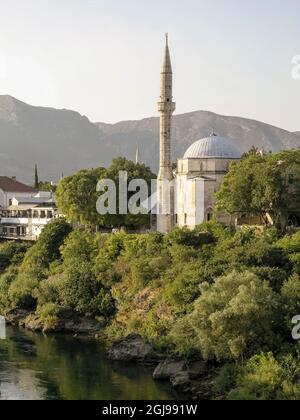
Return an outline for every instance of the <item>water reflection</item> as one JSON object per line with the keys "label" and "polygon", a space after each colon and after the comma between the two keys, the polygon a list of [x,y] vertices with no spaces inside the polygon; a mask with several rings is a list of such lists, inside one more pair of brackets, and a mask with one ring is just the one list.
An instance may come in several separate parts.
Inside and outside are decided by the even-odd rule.
{"label": "water reflection", "polygon": [[106,359],[102,347],[97,343],[84,340],[80,340],[67,336],[45,336],[17,329],[7,328],[7,340],[0,342],[0,399],[16,399],[37,400],[42,399],[91,400],[132,399],[155,399],[162,400],[176,398],[169,386],[163,383],[157,383],[152,380],[151,370],[143,367],[113,363]]}

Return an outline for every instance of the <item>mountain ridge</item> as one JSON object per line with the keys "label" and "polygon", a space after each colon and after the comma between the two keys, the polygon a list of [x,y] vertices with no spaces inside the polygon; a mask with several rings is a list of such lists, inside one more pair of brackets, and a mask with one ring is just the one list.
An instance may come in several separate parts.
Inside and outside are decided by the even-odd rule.
{"label": "mountain ridge", "polygon": [[[76,111],[29,105],[8,95],[1,95],[0,100],[0,175],[15,176],[27,182],[33,182],[34,164],[38,164],[40,179],[57,181],[62,174],[69,175],[80,169],[99,166],[108,166],[114,157],[122,156],[134,161],[138,145],[140,150],[141,161],[157,172],[159,157],[159,117],[152,117],[135,120],[122,121],[112,124],[101,122],[95,123]],[[194,141],[211,134],[212,129],[220,135],[230,138],[243,153],[253,146],[262,147],[266,149],[275,151],[300,147],[300,135],[253,119],[236,116],[226,116],[204,110],[174,115],[173,124],[173,155],[174,161],[183,155],[186,150]]]}

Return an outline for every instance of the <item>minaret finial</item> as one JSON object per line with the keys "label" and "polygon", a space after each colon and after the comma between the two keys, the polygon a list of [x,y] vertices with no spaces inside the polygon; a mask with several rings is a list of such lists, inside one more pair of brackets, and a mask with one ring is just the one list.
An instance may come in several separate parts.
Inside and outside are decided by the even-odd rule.
{"label": "minaret finial", "polygon": [[166,45],[168,48],[168,43],[169,37],[168,33],[165,34],[166,40]]}

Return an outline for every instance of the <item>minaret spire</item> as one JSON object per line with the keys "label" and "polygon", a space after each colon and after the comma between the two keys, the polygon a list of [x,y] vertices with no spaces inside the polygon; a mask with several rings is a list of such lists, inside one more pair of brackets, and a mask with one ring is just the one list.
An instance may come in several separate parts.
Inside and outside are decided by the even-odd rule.
{"label": "minaret spire", "polygon": [[169,41],[168,34],[166,34],[166,43],[163,64],[161,72],[161,87],[160,100],[158,104],[158,109],[160,113],[160,168],[158,178],[158,206],[157,229],[163,233],[167,233],[171,231],[174,226],[174,179],[172,167],[171,139],[172,127],[172,114],[174,113],[176,106],[173,100],[172,88],[173,82],[173,78],[169,47]]}

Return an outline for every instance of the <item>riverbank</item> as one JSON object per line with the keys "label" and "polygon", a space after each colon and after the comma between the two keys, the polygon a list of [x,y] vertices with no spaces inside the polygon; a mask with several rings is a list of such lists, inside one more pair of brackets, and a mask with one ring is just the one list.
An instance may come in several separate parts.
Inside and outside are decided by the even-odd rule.
{"label": "riverbank", "polygon": [[52,333],[63,333],[79,335],[80,334],[88,336],[92,338],[98,338],[100,335],[99,331],[101,327],[99,323],[95,319],[79,316],[70,311],[65,314],[64,318],[60,318],[59,322],[53,328],[46,328],[34,311],[18,309],[9,312],[5,317],[8,324],[35,332]]}
{"label": "riverbank", "polygon": [[75,339],[72,335],[56,333],[47,335],[9,326],[7,326],[7,340],[0,340],[0,400],[119,400],[174,400],[184,398],[173,390],[167,383],[153,381],[152,369],[147,367],[121,363],[111,361],[107,358],[105,350],[101,343],[82,335]]}
{"label": "riverbank", "polygon": [[101,325],[94,320],[90,318],[74,316],[69,315],[66,319],[62,320],[56,330],[46,331],[33,312],[26,310],[15,310],[6,315],[6,320],[9,325],[37,333],[42,333],[54,336],[57,334],[73,335],[73,338],[80,338],[85,337],[100,343],[104,345],[106,355],[109,360],[122,363],[124,366],[133,365],[145,366],[151,369],[153,378],[155,382],[169,383],[174,390],[187,397],[195,400],[202,399],[212,399],[212,389],[217,370],[215,366],[210,365],[202,360],[193,360],[189,361],[171,358],[166,354],[157,351],[153,345],[147,342],[138,334],[132,334],[109,344],[101,330]]}

